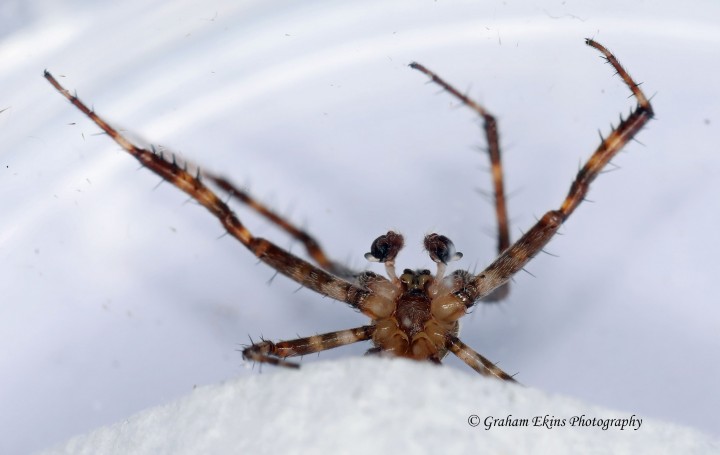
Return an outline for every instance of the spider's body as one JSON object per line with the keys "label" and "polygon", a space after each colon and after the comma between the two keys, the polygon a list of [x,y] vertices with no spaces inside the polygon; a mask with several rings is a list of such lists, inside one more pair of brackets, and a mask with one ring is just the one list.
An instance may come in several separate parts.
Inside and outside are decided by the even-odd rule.
{"label": "spider's body", "polygon": [[445,334],[458,335],[458,320],[464,313],[464,305],[460,314],[447,314],[442,307],[442,301],[451,294],[443,281],[437,282],[428,270],[411,271],[407,268],[399,278],[400,286],[393,289],[397,295],[391,313],[374,321],[376,329],[373,338],[374,345],[381,352],[386,352],[393,355],[411,358],[418,360],[429,360],[438,361],[448,353],[445,344]]}
{"label": "spider's body", "polygon": [[[290,367],[298,366],[285,358],[326,350],[360,341],[372,341],[375,346],[367,352],[437,362],[450,351],[481,374],[512,381],[512,377],[458,339],[459,320],[476,303],[500,300],[508,294],[508,281],[530,261],[554,236],[562,224],[584,199],[590,184],[607,164],[653,116],[652,106],[638,86],[609,51],[592,39],[586,43],[601,52],[632,92],[638,104],[601,143],[576,176],[567,195],[558,209],[549,211],[514,243],[510,243],[496,120],[488,111],[420,64],[412,63],[411,67],[425,74],[483,119],[492,171],[496,214],[498,222],[498,257],[477,275],[460,269],[445,275],[447,263],[462,257],[447,237],[437,234],[426,235],[423,245],[437,266],[437,271],[405,269],[398,277],[395,270],[395,259],[403,244],[402,235],[391,231],[377,238],[365,256],[368,260],[384,263],[388,278],[369,272],[357,272],[329,259],[314,238],[277,214],[225,179],[207,172],[190,172],[173,157],[169,161],[161,153],[136,146],[65,89],[46,71],[45,76],[53,86],[144,166],[186,193],[213,214],[227,231],[265,264],[310,290],[347,304],[370,318],[370,325],[276,343],[264,340],[243,349],[243,356],[248,360]],[[303,244],[312,263],[286,251],[267,239],[255,237],[205,180],[257,212]]]}

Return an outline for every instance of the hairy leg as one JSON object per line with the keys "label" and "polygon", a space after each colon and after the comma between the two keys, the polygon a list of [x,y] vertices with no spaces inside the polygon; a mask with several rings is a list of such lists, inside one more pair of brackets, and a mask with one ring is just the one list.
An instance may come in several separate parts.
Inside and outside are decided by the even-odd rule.
{"label": "hairy leg", "polygon": [[299,364],[283,360],[288,357],[301,356],[327,350],[361,341],[370,340],[375,330],[375,325],[366,325],[358,328],[336,331],[304,338],[277,342],[263,341],[251,345],[243,349],[243,356],[246,360],[293,368],[298,368]]}
{"label": "hairy leg", "polygon": [[[419,71],[430,77],[431,81],[441,87],[479,115],[482,119],[487,143],[487,151],[490,158],[495,208],[498,225],[497,251],[498,255],[510,246],[509,226],[506,203],[499,137],[496,119],[487,109],[458,90],[434,73],[419,63],[413,62],[410,67]],[[491,302],[500,301],[509,294],[509,283],[505,283],[494,290],[488,295],[483,297],[482,301]]]}

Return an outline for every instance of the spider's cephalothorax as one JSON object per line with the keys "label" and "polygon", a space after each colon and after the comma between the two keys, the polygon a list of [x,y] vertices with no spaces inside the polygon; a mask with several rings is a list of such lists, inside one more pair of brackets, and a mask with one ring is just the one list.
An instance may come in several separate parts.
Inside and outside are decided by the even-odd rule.
{"label": "spider's cephalothorax", "polygon": [[[411,63],[410,67],[423,73],[466,106],[475,111],[483,120],[492,172],[495,208],[498,223],[497,258],[477,275],[460,269],[445,277],[447,263],[461,257],[447,237],[432,233],[424,239],[424,247],[438,267],[434,275],[428,270],[406,270],[398,277],[395,271],[395,259],[403,244],[402,236],[392,231],[376,239],[365,256],[368,260],[384,263],[388,278],[369,272],[356,272],[328,258],[314,238],[268,208],[224,178],[205,172],[190,173],[186,166],[155,151],[136,146],[77,98],[62,87],[48,71],[45,78],[72,103],[144,166],[186,193],[215,216],[226,230],[264,263],[303,286],[320,294],[347,304],[372,319],[369,325],[309,337],[277,342],[263,340],[243,349],[243,357],[253,361],[291,367],[298,366],[285,358],[317,352],[360,341],[372,340],[374,346],[369,352],[438,362],[450,351],[481,374],[512,381],[512,377],[458,339],[458,320],[476,303],[502,300],[508,293],[508,281],[530,261],[554,236],[562,224],[584,199],[591,183],[608,163],[643,127],[653,116],[652,106],[642,91],[611,53],[598,43],[588,38],[585,43],[601,52],[636,98],[637,105],[600,144],[576,176],[567,195],[558,209],[548,211],[514,243],[510,242],[499,142],[496,120],[485,108],[457,90],[434,73],[418,63]],[[310,261],[302,259],[266,239],[254,236],[205,180],[210,182],[233,198],[253,209],[304,245]]]}
{"label": "spider's cephalothorax", "polygon": [[466,313],[465,303],[454,293],[461,291],[462,281],[455,276],[443,277],[447,262],[461,257],[461,253],[455,253],[452,242],[444,236],[432,234],[425,238],[425,245],[431,257],[438,265],[437,273],[433,276],[429,270],[415,270],[405,269],[400,276],[396,276],[394,260],[403,243],[401,235],[391,231],[373,241],[370,253],[365,254],[367,259],[384,263],[390,281],[368,271],[360,275],[359,282],[373,293],[366,298],[366,305],[373,320],[375,329],[372,338],[375,348],[370,351],[385,352],[393,355],[421,360],[429,359],[437,362],[447,354],[446,335],[458,335],[458,319]]}

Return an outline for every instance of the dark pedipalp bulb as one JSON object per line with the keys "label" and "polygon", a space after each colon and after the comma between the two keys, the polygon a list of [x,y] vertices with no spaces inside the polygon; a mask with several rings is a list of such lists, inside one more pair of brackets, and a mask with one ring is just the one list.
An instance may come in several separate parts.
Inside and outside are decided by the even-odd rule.
{"label": "dark pedipalp bulb", "polygon": [[424,240],[424,246],[433,261],[437,263],[447,264],[449,262],[462,258],[462,253],[456,251],[453,242],[445,236],[432,233],[434,234],[427,235]]}
{"label": "dark pedipalp bulb", "polygon": [[380,236],[374,240],[371,246],[371,251],[365,254],[365,258],[370,261],[383,263],[388,261],[392,262],[404,245],[404,240],[402,235],[389,230],[388,233]]}

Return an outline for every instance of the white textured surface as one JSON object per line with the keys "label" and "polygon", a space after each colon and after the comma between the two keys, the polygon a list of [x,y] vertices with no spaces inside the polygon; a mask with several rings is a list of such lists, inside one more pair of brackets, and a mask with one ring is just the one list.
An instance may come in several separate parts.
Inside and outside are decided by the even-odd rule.
{"label": "white textured surface", "polygon": [[[194,387],[250,375],[236,349],[251,337],[282,339],[363,325],[367,320],[344,306],[305,291],[274,273],[222,232],[217,221],[146,171],[103,136],[41,77],[45,67],[115,124],[213,170],[222,171],[316,235],[333,257],[361,268],[372,239],[392,227],[405,234],[407,246],[397,259],[400,267],[433,268],[421,245],[423,235],[434,231],[447,235],[466,256],[452,266],[478,270],[494,258],[493,210],[473,189],[490,189],[486,159],[471,148],[484,143],[475,118],[406,66],[412,59],[424,63],[489,107],[500,121],[513,238],[562,199],[579,165],[598,144],[597,129],[603,131],[632,105],[627,89],[582,38],[593,36],[610,48],[653,98],[658,118],[614,162],[620,168],[599,177],[584,204],[547,248],[559,258],[540,254],[516,279],[509,299],[500,306],[481,307],[463,320],[462,340],[535,388],[690,426],[720,436],[720,394],[711,392],[720,383],[718,294],[720,145],[720,2],[708,0],[685,6],[676,0],[647,1],[371,0],[352,1],[182,0],[1,0],[0,5],[0,370],[0,454],[29,453],[184,395]],[[262,221],[238,209],[252,231],[302,251]],[[362,355],[365,344],[320,354],[322,360]]]}
{"label": "white textured surface", "polygon": [[[720,444],[697,431],[637,416],[643,421],[635,429],[610,426],[604,431],[601,426],[570,426],[573,416],[583,416],[587,420],[630,419],[632,412],[609,410],[560,396],[552,396],[534,389],[511,385],[446,368],[408,361],[366,358],[317,363],[299,371],[275,370],[218,385],[199,387],[189,395],[165,405],[144,411],[123,421],[76,438],[42,455],[181,455],[242,453],[261,454],[354,454],[401,453],[424,454],[528,453],[539,454],[677,454],[694,455],[719,453]],[[484,421],[489,417],[505,420],[509,415],[513,419],[528,419],[529,427],[485,427]],[[565,425],[551,428],[533,425],[533,418],[547,415],[565,421]],[[467,423],[473,414],[479,417],[480,425],[472,427]]]}

